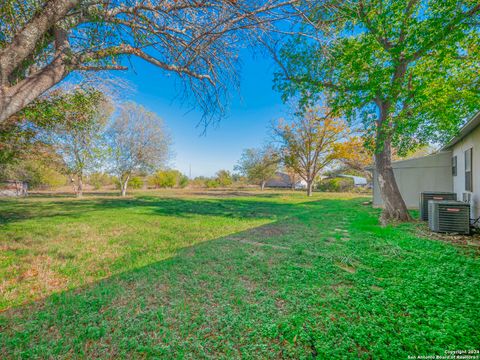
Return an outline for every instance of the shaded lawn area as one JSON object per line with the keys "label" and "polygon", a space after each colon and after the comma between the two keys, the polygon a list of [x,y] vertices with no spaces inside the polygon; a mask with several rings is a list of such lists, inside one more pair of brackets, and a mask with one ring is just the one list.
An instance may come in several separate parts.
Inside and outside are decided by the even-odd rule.
{"label": "shaded lawn area", "polygon": [[405,358],[409,355],[445,354],[445,350],[478,349],[480,342],[480,261],[477,253],[439,241],[418,238],[410,225],[382,228],[378,224],[377,211],[360,204],[365,200],[351,195],[318,194],[312,199],[286,192],[252,196],[169,195],[143,194],[127,200],[103,197],[81,200],[43,198],[1,202],[1,307],[6,310],[0,314],[0,357],[9,358],[113,358],[124,357],[193,358]]}

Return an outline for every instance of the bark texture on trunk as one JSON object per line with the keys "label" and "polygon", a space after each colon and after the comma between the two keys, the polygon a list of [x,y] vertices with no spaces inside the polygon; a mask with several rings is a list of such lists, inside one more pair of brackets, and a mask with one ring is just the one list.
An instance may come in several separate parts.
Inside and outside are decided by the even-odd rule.
{"label": "bark texture on trunk", "polygon": [[384,206],[381,218],[381,223],[384,225],[392,221],[403,222],[410,221],[411,217],[399,190],[398,186],[396,182],[391,164],[391,146],[389,141],[386,141],[383,146],[383,150],[375,154],[375,163],[379,187]]}
{"label": "bark texture on trunk", "polygon": [[58,58],[38,73],[21,81],[14,86],[9,88],[0,86],[0,123],[24,108],[46,91],[64,79],[68,72],[67,67],[62,63],[62,59]]}
{"label": "bark texture on trunk", "polygon": [[[378,179],[379,187],[384,206],[380,220],[383,226],[390,222],[403,222],[410,221],[411,217],[399,190],[393,171],[391,164],[391,156],[392,152],[391,145],[391,138],[388,133],[392,126],[389,115],[391,103],[387,101],[379,101],[377,104],[379,108],[379,118],[377,122],[377,127],[376,142],[377,150],[375,154],[375,167]],[[405,71],[404,67],[401,67],[399,71]]]}
{"label": "bark texture on trunk", "polygon": [[78,175],[77,180],[77,189],[76,193],[77,197],[82,197],[83,195],[83,179],[82,175]]}
{"label": "bark texture on trunk", "polygon": [[311,181],[307,181],[307,196],[312,196],[313,190],[313,181],[309,180]]}
{"label": "bark texture on trunk", "polygon": [[122,183],[121,181],[121,196],[124,197],[126,196],[127,189],[129,178],[129,176],[127,176],[123,181]]}
{"label": "bark texture on trunk", "polygon": [[40,40],[44,35],[53,25],[59,21],[73,8],[78,4],[79,0],[49,0],[44,6],[15,36],[10,43],[5,46],[0,52],[0,85],[6,85],[9,76],[15,68],[19,65],[30,55],[34,52]]}

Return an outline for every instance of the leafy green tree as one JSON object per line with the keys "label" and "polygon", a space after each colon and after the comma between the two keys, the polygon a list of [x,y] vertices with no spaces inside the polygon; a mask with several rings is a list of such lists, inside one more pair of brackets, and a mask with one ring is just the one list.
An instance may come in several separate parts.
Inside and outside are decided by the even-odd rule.
{"label": "leafy green tree", "polygon": [[286,167],[294,170],[307,184],[307,197],[312,195],[314,181],[321,170],[332,163],[338,156],[337,146],[338,142],[344,138],[346,134],[346,125],[344,121],[331,116],[328,109],[312,108],[308,108],[303,112],[297,113],[293,120],[290,122],[281,121],[277,123],[274,129],[277,138],[281,145],[280,155],[283,163]]}
{"label": "leafy green tree", "polygon": [[30,189],[46,188],[50,189],[65,185],[67,184],[67,178],[64,173],[64,168],[62,159],[50,148],[46,147],[42,148],[36,147],[34,152],[27,154],[23,154],[17,161],[3,164],[0,169],[0,180],[18,180],[26,182]]}
{"label": "leafy green tree", "polygon": [[0,170],[6,166],[19,161],[24,156],[44,145],[43,143],[39,143],[37,139],[38,131],[35,125],[23,118],[12,117],[0,125]]}
{"label": "leafy green tree", "polygon": [[68,173],[71,177],[71,181],[77,196],[82,196],[83,190],[84,176],[87,171],[93,171],[100,163],[105,150],[103,138],[104,129],[112,110],[111,105],[102,93],[93,89],[77,89],[71,92],[55,91],[37,101],[23,111],[25,117],[34,119],[38,123],[44,127],[43,137],[56,151],[62,157]]}
{"label": "leafy green tree", "polygon": [[149,184],[157,188],[172,188],[180,185],[180,182],[185,180],[181,180],[184,176],[177,170],[166,169],[168,170],[160,170],[154,173],[149,179]]}
{"label": "leafy green tree", "polygon": [[231,173],[227,170],[222,170],[224,169],[220,170],[216,173],[215,178],[219,185],[219,186],[223,187],[227,187],[231,185],[232,185],[233,182]]}
{"label": "leafy green tree", "polygon": [[247,178],[250,183],[259,184],[263,191],[267,181],[273,177],[278,169],[280,160],[278,153],[272,146],[265,146],[262,148],[252,148],[244,150],[238,164],[235,166],[235,170],[238,171]]}
{"label": "leafy green tree", "polygon": [[320,2],[305,2],[300,5],[302,24],[298,25],[299,35],[290,39],[280,51],[281,67],[276,76],[276,87],[283,92],[284,97],[299,96],[304,104],[326,99],[333,110],[353,121],[358,120],[362,122],[375,157],[375,165],[385,206],[382,216],[384,222],[392,220],[405,221],[411,219],[401,196],[391,166],[392,148],[407,149],[431,140],[445,140],[469,114],[478,109],[480,101],[479,83],[480,63],[479,31],[480,3],[475,0],[412,1],[396,0],[373,0],[339,1],[328,0]]}

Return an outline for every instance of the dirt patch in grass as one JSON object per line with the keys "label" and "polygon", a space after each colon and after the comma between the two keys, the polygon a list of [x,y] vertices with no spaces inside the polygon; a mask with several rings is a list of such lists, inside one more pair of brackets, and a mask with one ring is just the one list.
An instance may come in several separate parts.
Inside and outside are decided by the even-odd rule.
{"label": "dirt patch in grass", "polygon": [[0,282],[0,294],[5,300],[13,299],[23,292],[27,292],[32,295],[40,296],[67,289],[68,285],[68,279],[52,270],[53,259],[49,256],[43,255],[31,257],[20,269],[19,264],[13,264],[9,271],[14,274],[17,273],[18,275]]}
{"label": "dirt patch in grass", "polygon": [[282,236],[288,233],[291,228],[287,225],[276,223],[272,223],[274,224],[269,224],[252,229],[248,231],[248,236],[251,237],[269,238]]}
{"label": "dirt patch in grass", "polygon": [[336,263],[335,265],[341,269],[352,274],[356,272],[356,269],[354,267],[347,265],[343,263]]}
{"label": "dirt patch in grass", "polygon": [[415,227],[415,231],[418,236],[453,244],[461,248],[466,249],[473,251],[478,255],[480,255],[480,233],[476,233],[471,235],[451,234],[440,233],[432,232],[425,223],[418,223]]}
{"label": "dirt patch in grass", "polygon": [[239,242],[246,244],[247,244],[260,247],[268,247],[273,249],[282,250],[290,250],[292,249],[288,247],[271,244],[263,243],[254,241],[250,241],[245,239],[240,239]]}

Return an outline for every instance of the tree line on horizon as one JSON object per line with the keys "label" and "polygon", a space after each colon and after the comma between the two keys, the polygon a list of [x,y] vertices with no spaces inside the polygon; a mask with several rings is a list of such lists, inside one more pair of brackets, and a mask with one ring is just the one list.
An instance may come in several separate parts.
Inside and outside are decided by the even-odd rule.
{"label": "tree line on horizon", "polygon": [[[276,140],[261,148],[245,149],[233,174],[226,170],[220,170],[212,177],[200,177],[189,179],[179,171],[167,167],[171,154],[171,140],[160,117],[137,104],[129,102],[117,105],[103,93],[90,87],[78,87],[70,91],[58,89],[36,100],[18,114],[20,118],[1,132],[4,142],[0,152],[0,156],[3,160],[0,169],[0,180],[12,179],[28,182],[31,188],[54,187],[70,184],[77,196],[82,197],[86,183],[94,188],[117,187],[125,197],[128,189],[136,189],[144,187],[159,188],[182,188],[187,186],[212,188],[236,186],[259,185],[262,191],[267,181],[273,178],[279,170],[286,171],[294,185],[301,178],[307,183],[307,194],[312,195],[313,184],[319,173],[334,161],[338,160],[354,170],[363,171],[371,156],[363,148],[356,137],[346,138],[348,134],[347,126],[342,120],[333,118],[321,108],[310,109],[304,114],[297,114],[292,121],[279,120],[273,127]],[[347,162],[356,163],[356,169]]]}

